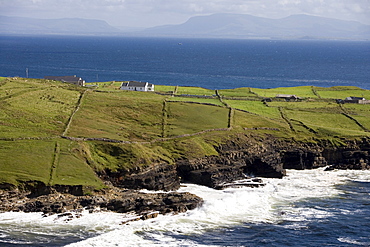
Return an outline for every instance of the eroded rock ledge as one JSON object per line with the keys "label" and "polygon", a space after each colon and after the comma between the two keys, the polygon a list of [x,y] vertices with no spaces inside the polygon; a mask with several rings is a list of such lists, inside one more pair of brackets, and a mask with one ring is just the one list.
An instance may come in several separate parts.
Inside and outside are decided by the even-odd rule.
{"label": "eroded rock ledge", "polygon": [[195,208],[202,204],[202,198],[187,192],[182,193],[178,192],[160,193],[146,193],[133,190],[121,190],[116,188],[112,188],[101,191],[95,195],[76,196],[64,193],[59,193],[55,190],[48,194],[35,197],[32,196],[32,193],[25,192],[21,192],[17,190],[9,191],[0,191],[0,199],[2,203],[0,205],[0,211],[42,212],[46,215],[51,214],[61,214],[66,212],[75,211],[86,209],[93,211],[97,209],[102,210],[107,210],[119,213],[126,213],[133,212],[139,215],[147,215],[151,212],[157,212],[162,214],[175,213],[173,214],[184,212]]}

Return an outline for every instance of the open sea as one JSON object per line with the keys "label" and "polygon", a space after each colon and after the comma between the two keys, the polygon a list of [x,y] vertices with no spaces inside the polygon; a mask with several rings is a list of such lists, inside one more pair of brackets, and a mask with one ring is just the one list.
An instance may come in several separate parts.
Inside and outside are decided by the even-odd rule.
{"label": "open sea", "polygon": [[[130,215],[106,212],[86,213],[69,221],[64,217],[52,216],[44,217],[39,213],[27,213],[14,212],[0,213],[0,246],[69,246],[73,247],[92,246],[370,246],[370,171],[325,171],[321,169],[300,171],[288,170],[284,179],[263,179],[267,186],[259,188],[231,188],[223,190],[215,190],[198,185],[184,184],[179,191],[188,191],[204,198],[205,202],[200,208],[176,215],[162,215],[153,219],[122,224]],[[268,88],[310,85],[323,87],[338,86],[356,86],[370,90],[370,42],[334,41],[237,40],[99,37],[33,37],[1,36],[0,41],[0,76],[15,76],[37,78],[48,76],[76,75],[83,78],[88,82],[135,80],[164,85],[197,86],[212,89],[220,89],[244,87]]]}
{"label": "open sea", "polygon": [[54,76],[75,75],[84,78],[87,82],[137,80],[163,85],[198,86],[211,89],[228,89],[242,87],[269,88],[308,85],[327,87],[334,86],[350,85],[370,89],[370,41],[297,41],[275,40],[247,40],[143,38],[105,37],[72,37],[56,36],[34,37],[0,36],[0,76],[15,76],[37,78],[44,78],[44,76]]}

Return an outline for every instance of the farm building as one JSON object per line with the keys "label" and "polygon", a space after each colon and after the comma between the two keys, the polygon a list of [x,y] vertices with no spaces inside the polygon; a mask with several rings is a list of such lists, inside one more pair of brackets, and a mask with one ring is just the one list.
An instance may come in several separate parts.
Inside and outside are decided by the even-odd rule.
{"label": "farm building", "polygon": [[67,83],[69,83],[81,86],[85,86],[85,79],[84,81],[81,77],[77,77],[76,75],[72,76],[45,76],[44,79],[51,80],[59,81]]}
{"label": "farm building", "polygon": [[295,95],[282,94],[278,94],[277,93],[276,98],[281,98],[286,100],[287,101],[296,101],[300,99],[301,99],[301,98]]}
{"label": "farm building", "polygon": [[350,103],[365,104],[370,104],[370,100],[367,100],[363,97],[359,97],[349,96],[351,97],[347,97],[344,101],[344,103]]}

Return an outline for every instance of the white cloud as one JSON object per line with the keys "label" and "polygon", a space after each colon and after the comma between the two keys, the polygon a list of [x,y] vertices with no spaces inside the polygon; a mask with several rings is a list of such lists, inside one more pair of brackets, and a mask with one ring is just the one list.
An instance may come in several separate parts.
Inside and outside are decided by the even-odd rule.
{"label": "white cloud", "polygon": [[250,14],[263,17],[279,18],[294,14],[307,14],[318,15],[335,18],[356,20],[370,24],[370,0],[0,0],[0,15],[51,18],[76,17],[96,19],[104,19],[113,25],[132,26],[152,26],[164,24],[177,24],[185,21],[192,16],[197,15],[205,15],[215,13],[231,13]]}

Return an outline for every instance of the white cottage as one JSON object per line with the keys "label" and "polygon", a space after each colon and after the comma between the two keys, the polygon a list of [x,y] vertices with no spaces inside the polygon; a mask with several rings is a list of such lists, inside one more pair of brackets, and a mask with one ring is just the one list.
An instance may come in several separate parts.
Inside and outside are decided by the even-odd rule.
{"label": "white cottage", "polygon": [[128,82],[123,82],[121,85],[120,89],[123,90],[140,91],[154,91],[154,84],[151,84],[147,82],[130,81]]}

